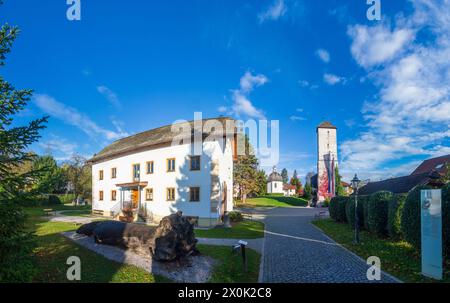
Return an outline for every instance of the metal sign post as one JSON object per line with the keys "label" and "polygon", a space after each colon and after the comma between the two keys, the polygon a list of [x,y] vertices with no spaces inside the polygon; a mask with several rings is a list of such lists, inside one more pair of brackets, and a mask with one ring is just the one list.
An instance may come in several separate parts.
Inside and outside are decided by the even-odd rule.
{"label": "metal sign post", "polygon": [[422,274],[425,276],[440,280],[443,278],[443,267],[442,244],[442,213],[441,202],[442,194],[440,189],[436,190],[421,190],[421,239],[422,261]]}

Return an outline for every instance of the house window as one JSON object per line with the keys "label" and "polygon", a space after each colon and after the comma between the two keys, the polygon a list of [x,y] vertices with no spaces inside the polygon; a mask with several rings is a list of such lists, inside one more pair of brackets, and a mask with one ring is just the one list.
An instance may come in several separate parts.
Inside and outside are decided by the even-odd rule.
{"label": "house window", "polygon": [[116,201],[117,199],[117,194],[116,190],[112,190],[111,193],[111,201]]}
{"label": "house window", "polygon": [[99,180],[103,180],[104,178],[104,172],[105,171],[101,170],[99,172]]}
{"label": "house window", "polygon": [[153,201],[153,188],[147,188],[145,193],[146,193],[145,197],[146,201]]}
{"label": "house window", "polygon": [[277,183],[274,183],[274,188],[277,188]]}
{"label": "house window", "polygon": [[140,178],[140,164],[133,164],[133,179],[135,180],[139,180]]}
{"label": "house window", "polygon": [[104,197],[104,192],[103,191],[99,191],[99,201],[103,201]]}
{"label": "house window", "polygon": [[190,187],[190,191],[189,189],[190,195],[190,202],[199,202],[200,200],[200,187]]}
{"label": "house window", "polygon": [[169,158],[171,159],[167,159],[167,172],[174,172],[175,170],[175,158]]}
{"label": "house window", "polygon": [[190,159],[190,170],[192,171],[196,171],[200,170],[200,156],[191,156]]}
{"label": "house window", "polygon": [[175,188],[167,188],[166,197],[167,201],[175,201]]}
{"label": "house window", "polygon": [[146,163],[147,169],[147,174],[153,174],[154,172],[154,162],[152,161],[150,161]]}
{"label": "house window", "polygon": [[112,168],[111,171],[111,178],[114,179],[117,177],[117,168]]}

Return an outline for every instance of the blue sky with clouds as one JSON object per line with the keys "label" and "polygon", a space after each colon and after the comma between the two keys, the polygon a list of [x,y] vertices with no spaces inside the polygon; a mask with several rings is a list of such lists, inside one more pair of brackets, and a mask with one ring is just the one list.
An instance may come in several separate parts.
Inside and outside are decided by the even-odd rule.
{"label": "blue sky with clouds", "polygon": [[131,1],[81,0],[81,21],[66,20],[66,0],[27,1],[23,0],[7,0],[0,8],[1,20],[20,27],[22,32],[0,74],[17,87],[33,88],[35,93],[28,109],[20,114],[19,124],[48,113],[51,118],[40,142],[32,147],[39,153],[50,152],[61,161],[75,153],[90,156],[112,141],[124,136],[171,123],[179,119],[193,119],[194,111],[201,111],[204,117],[227,115],[242,119],[261,118],[280,121],[280,168],[296,169],[301,176],[315,170],[316,152],[315,128],[322,120],[330,120],[338,127],[340,168],[346,178],[357,172],[362,176],[376,179],[409,173],[422,159],[449,153],[450,96],[450,0],[428,1],[382,0],[382,21],[369,21],[366,16],[367,5],[365,0],[314,1],[310,0],[184,1]]}

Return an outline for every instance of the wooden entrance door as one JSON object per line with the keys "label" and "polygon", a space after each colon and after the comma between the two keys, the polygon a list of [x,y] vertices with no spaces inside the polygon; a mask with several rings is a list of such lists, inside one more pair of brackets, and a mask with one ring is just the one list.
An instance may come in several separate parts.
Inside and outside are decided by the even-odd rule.
{"label": "wooden entrance door", "polygon": [[132,189],[131,192],[131,197],[133,209],[137,209],[138,208],[139,198],[139,194],[138,189]]}

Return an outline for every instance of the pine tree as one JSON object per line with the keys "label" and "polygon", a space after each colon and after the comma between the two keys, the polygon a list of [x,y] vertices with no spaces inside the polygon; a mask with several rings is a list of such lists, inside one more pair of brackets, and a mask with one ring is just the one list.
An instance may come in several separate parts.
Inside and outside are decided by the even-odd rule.
{"label": "pine tree", "polygon": [[234,182],[238,189],[238,193],[242,203],[245,203],[248,195],[251,193],[255,193],[259,191],[258,178],[258,166],[259,162],[255,155],[253,155],[251,151],[252,149],[247,136],[245,139],[246,151],[244,155],[238,155],[237,160],[234,164]]}
{"label": "pine tree", "polygon": [[[19,168],[25,163],[33,160],[33,154],[27,152],[27,147],[39,139],[39,132],[45,125],[47,117],[31,121],[28,125],[12,127],[13,119],[16,114],[24,109],[32,94],[32,90],[17,90],[0,76],[0,282],[30,281],[34,272],[31,259],[32,237],[25,229],[25,223],[26,217],[19,203],[31,197],[29,192],[24,190],[40,172],[32,169],[24,172]],[[12,45],[18,34],[19,30],[6,24],[0,28],[0,66],[4,66],[6,56],[11,50]]]}

